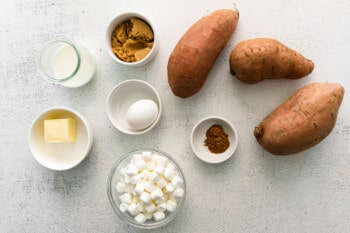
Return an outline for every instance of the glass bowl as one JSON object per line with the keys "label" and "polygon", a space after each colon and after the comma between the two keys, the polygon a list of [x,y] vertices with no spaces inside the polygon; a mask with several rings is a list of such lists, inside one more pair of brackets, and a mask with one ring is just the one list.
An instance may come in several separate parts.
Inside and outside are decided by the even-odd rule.
{"label": "glass bowl", "polygon": [[[127,223],[135,227],[145,229],[152,229],[164,226],[174,219],[178,214],[182,208],[186,197],[186,185],[184,175],[178,163],[169,155],[159,150],[151,149],[142,149],[133,151],[121,157],[114,165],[111,170],[108,180],[108,195],[110,202],[118,217]],[[142,183],[146,180],[147,184],[151,183],[155,185],[154,187],[162,190],[163,195],[162,199],[154,199],[155,193],[146,188],[142,193],[146,192],[152,196],[151,202],[155,205],[158,210],[154,211],[148,209],[146,212],[147,207],[152,205],[145,204],[139,190],[135,189],[138,183]],[[126,193],[130,193],[133,200],[132,203],[138,203],[138,211],[133,210],[131,211],[125,207],[126,205],[130,208],[133,209],[129,203],[125,205],[125,202],[122,202],[120,197]],[[127,173],[130,175],[132,168],[129,173],[127,166],[130,164],[137,164],[138,167],[145,167],[136,172],[133,177],[142,177],[138,181],[125,174]],[[159,211],[162,212],[162,207],[165,215],[166,216],[162,219],[155,220],[154,213]],[[134,220],[140,214],[148,215],[148,219],[144,222]],[[170,186],[175,187],[173,191],[161,181],[161,179],[165,180],[169,184],[175,184]],[[142,174],[146,170],[155,176],[149,175],[149,176]],[[173,201],[177,202],[176,208],[172,205]],[[171,171],[174,170],[176,174],[171,175],[169,171]],[[146,165],[142,165],[141,160],[146,161]],[[167,203],[164,211],[164,205],[159,202]],[[155,166],[153,163],[149,163],[149,161],[155,161]],[[150,216],[149,212],[153,212],[152,217]],[[155,172],[160,176],[156,178]],[[162,165],[164,169],[163,173],[161,169]],[[121,184],[126,184],[127,188],[126,188]],[[167,200],[171,200],[169,205]],[[131,179],[126,179],[127,176]],[[179,194],[179,190],[181,195],[174,195]],[[135,163],[136,160],[140,162]],[[122,185],[125,189],[121,188]]]}

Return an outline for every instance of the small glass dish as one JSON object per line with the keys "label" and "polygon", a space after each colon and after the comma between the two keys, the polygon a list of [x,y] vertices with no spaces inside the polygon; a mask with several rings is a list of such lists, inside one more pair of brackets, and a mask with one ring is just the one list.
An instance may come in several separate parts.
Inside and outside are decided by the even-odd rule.
{"label": "small glass dish", "polygon": [[[178,215],[182,208],[186,197],[186,187],[185,178],[183,173],[179,165],[171,156],[164,152],[159,150],[151,149],[143,149],[130,152],[119,159],[114,165],[111,170],[108,180],[108,189],[107,191],[110,202],[118,217],[125,222],[135,227],[143,229],[152,229],[164,226],[170,222]],[[182,179],[183,182],[181,187],[184,191],[183,196],[177,201],[177,205],[176,209],[172,213],[165,209],[165,218],[159,221],[154,220],[154,218],[148,219],[144,223],[140,223],[135,220],[135,216],[133,216],[127,211],[124,212],[120,210],[120,206],[122,203],[119,197],[122,193],[118,192],[117,188],[117,184],[120,180],[121,177],[120,170],[128,165],[135,155],[139,155],[143,153],[143,152],[147,153],[149,152],[164,158],[171,164],[174,166],[177,172]]]}

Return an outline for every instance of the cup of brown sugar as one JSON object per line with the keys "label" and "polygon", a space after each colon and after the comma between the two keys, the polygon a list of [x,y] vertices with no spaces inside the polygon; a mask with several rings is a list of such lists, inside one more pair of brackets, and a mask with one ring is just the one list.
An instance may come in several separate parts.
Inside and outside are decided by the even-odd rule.
{"label": "cup of brown sugar", "polygon": [[106,49],[111,58],[117,62],[124,65],[137,67],[145,65],[152,61],[157,54],[159,49],[159,41],[153,25],[148,18],[138,13],[132,12],[127,12],[119,15],[112,19],[107,28],[106,35]]}

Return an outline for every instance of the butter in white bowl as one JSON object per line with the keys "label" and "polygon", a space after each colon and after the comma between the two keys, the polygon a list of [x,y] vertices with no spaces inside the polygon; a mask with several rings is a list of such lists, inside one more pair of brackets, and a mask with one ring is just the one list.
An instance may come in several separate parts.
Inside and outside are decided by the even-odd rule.
{"label": "butter in white bowl", "polygon": [[[54,170],[65,170],[70,169],[76,166],[86,158],[92,146],[93,137],[91,127],[88,121],[79,113],[73,109],[62,107],[55,107],[44,111],[37,116],[33,121],[30,128],[28,138],[28,144],[33,155],[37,162],[47,168]],[[45,121],[47,125],[45,130]]]}

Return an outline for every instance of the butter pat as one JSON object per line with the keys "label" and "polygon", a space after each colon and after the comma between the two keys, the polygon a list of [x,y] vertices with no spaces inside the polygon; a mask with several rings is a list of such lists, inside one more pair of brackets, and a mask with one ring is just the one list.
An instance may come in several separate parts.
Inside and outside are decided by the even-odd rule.
{"label": "butter pat", "polygon": [[54,143],[71,142],[75,142],[76,140],[77,134],[76,119],[72,118],[67,118],[63,119],[54,119],[44,120],[44,139],[46,143]]}

